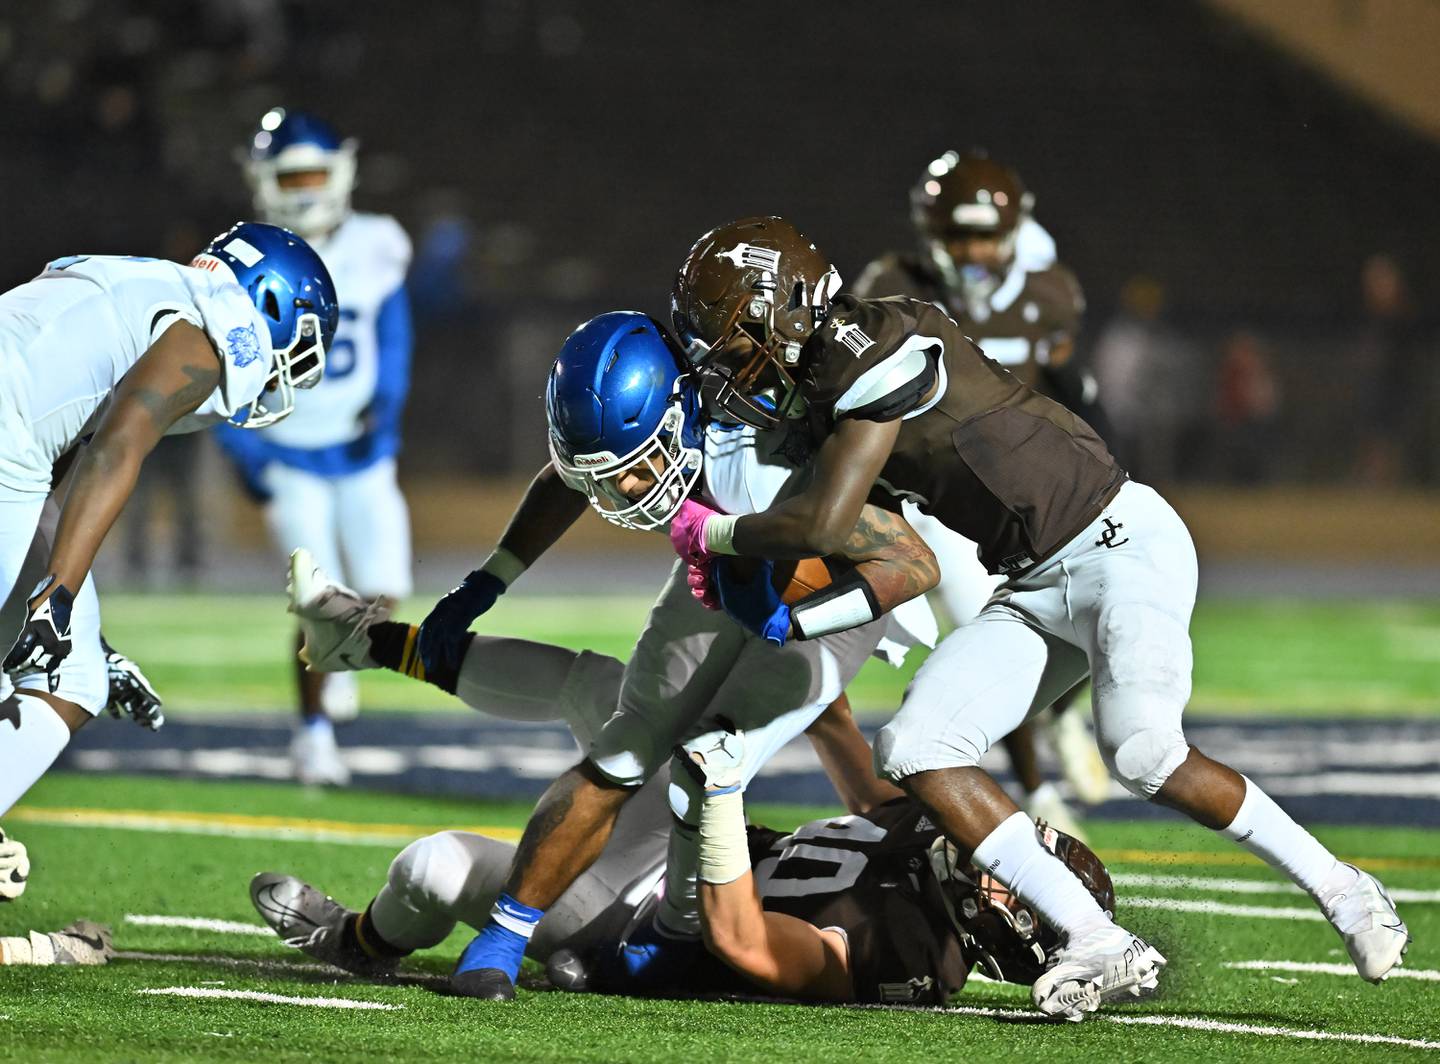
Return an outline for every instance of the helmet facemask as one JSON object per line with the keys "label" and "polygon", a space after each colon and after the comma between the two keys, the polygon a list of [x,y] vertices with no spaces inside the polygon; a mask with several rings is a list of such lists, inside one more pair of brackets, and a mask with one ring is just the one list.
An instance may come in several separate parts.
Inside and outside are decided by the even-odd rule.
{"label": "helmet facemask", "polygon": [[[307,143],[293,144],[272,158],[246,160],[245,169],[252,189],[255,207],[265,221],[291,229],[306,239],[321,238],[335,229],[348,217],[356,175],[356,141],[348,139],[335,151]],[[322,172],[327,176],[322,183],[297,187],[285,187],[281,180],[286,174]]]}
{"label": "helmet facemask", "polygon": [[[973,866],[960,864],[956,848],[942,835],[930,846],[930,866],[939,884],[947,914],[968,956],[980,963],[991,978],[1029,985],[1044,972],[1061,945],[1061,936],[995,878]],[[1040,821],[1035,822],[1041,844],[1070,870],[1107,912],[1113,913],[1115,905],[1113,883],[1099,858],[1080,842]]]}
{"label": "helmet facemask", "polygon": [[957,261],[950,251],[951,242],[958,237],[977,235],[984,236],[995,235],[982,231],[951,234],[948,239],[926,236],[925,243],[931,261],[938,271],[945,286],[959,295],[967,307],[985,306],[1004,281],[1014,262],[1019,225],[999,237],[999,253],[995,264]]}
{"label": "helmet facemask", "polygon": [[271,370],[261,394],[250,404],[243,419],[236,419],[242,428],[257,429],[272,425],[288,416],[294,410],[294,394],[296,390],[307,390],[316,386],[323,377],[326,355],[320,318],[317,313],[307,312],[298,316],[295,336],[289,347],[274,353]]}
{"label": "helmet facemask", "polygon": [[[687,426],[685,405],[678,388],[654,432],[639,447],[623,457],[606,451],[564,457],[553,430],[549,436],[551,459],[558,473],[569,486],[585,494],[594,510],[607,521],[625,528],[648,531],[665,526],[675,515],[699,479],[704,459],[700,447],[686,442],[687,435],[698,434],[698,426]],[[634,471],[651,482],[638,500],[627,495],[619,488],[620,478]]]}

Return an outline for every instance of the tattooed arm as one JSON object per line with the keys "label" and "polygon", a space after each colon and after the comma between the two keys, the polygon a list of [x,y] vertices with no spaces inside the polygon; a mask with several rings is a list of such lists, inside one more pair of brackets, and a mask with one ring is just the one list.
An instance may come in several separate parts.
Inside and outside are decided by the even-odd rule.
{"label": "tattooed arm", "polygon": [[931,590],[939,583],[941,574],[937,559],[920,535],[898,514],[867,503],[844,545],[835,555],[856,564],[856,571],[870,586],[882,613]]}
{"label": "tattooed arm", "polygon": [[206,334],[186,321],[173,324],[141,357],[115,387],[110,404],[91,441],[74,462],[69,493],[63,506],[51,554],[49,572],[57,578],[51,586],[63,585],[77,592],[91,566],[100,545],[131,493],[143,461],[167,430],[184,416],[196,410],[220,383],[221,364]]}

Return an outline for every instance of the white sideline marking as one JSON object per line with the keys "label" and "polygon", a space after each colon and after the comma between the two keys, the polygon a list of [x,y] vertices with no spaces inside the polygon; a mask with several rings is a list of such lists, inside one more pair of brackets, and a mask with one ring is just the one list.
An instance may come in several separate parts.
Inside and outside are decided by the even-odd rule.
{"label": "white sideline marking", "polygon": [[342,998],[289,996],[256,991],[232,990],[204,987],[175,987],[138,989],[135,993],[143,995],[155,995],[197,998],[220,998],[253,1001],[264,1003],[287,1004],[340,1009],[395,1011],[403,1009],[402,1005]]}
{"label": "white sideline marking", "polygon": [[[1226,962],[1222,966],[1228,969],[1248,971],[1281,971],[1354,977],[1356,973],[1353,965],[1323,962],[1304,962],[1277,960],[1254,960],[1237,962]],[[1410,969],[1398,966],[1389,973],[1389,979],[1400,978],[1434,982],[1440,982],[1440,970]]]}
{"label": "white sideline marking", "polygon": [[[1116,886],[1148,888],[1206,890],[1221,893],[1248,894],[1303,894],[1300,888],[1291,883],[1275,880],[1220,878],[1140,873],[1114,873],[1111,878]],[[1440,903],[1440,890],[1387,889],[1394,901],[1412,903]]]}
{"label": "white sideline marking", "polygon": [[[1210,1020],[1200,1017],[1177,1015],[1124,1015],[1104,1013],[1094,1016],[1092,1022],[1105,1022],[1128,1026],[1172,1027],[1220,1033],[1256,1035],[1314,1041],[1326,1041],[1397,1045],[1410,1048],[1440,1050],[1440,1041],[1428,1041],[1388,1035],[1314,1030],[1271,1026],[1251,1025]],[[1009,1020],[1051,1024],[1055,1021],[1040,1012],[963,1006],[942,1006],[929,1011]]]}
{"label": "white sideline marking", "polygon": [[124,923],[135,925],[190,929],[225,934],[254,935],[264,937],[272,937],[273,933],[269,928],[254,924],[210,918],[178,916],[124,914]]}
{"label": "white sideline marking", "polygon": [[1182,899],[1124,895],[1117,898],[1118,907],[1132,907],[1164,910],[1174,912],[1197,913],[1248,918],[1324,921],[1326,917],[1317,909],[1242,905],[1199,899]]}

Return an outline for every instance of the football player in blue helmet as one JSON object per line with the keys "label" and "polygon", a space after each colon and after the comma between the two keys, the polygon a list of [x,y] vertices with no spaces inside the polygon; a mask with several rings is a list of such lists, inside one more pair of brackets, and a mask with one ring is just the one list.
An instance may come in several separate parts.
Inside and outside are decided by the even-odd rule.
{"label": "football player in blue helmet", "polygon": [[[35,278],[0,297],[0,449],[0,641],[0,720],[10,725],[0,749],[0,814],[9,809],[57,758],[75,731],[106,707],[112,692],[91,565],[105,537],[130,496],[142,466],[160,438],[220,423],[273,424],[288,413],[296,390],[319,381],[340,313],[329,273],[314,251],[294,233],[261,223],[242,223],[217,236],[189,265],[135,256],[73,255],[54,260]],[[74,451],[69,483],[53,527],[44,516],[58,467]]]}
{"label": "football player in blue helmet", "polygon": [[618,311],[600,315],[580,327],[567,339],[552,368],[545,393],[551,460],[565,483],[586,495],[592,507],[606,520],[626,528],[648,530],[665,526],[701,476],[702,449],[699,401],[683,359],[657,321],[639,312]]}
{"label": "football player in blue helmet", "polygon": [[[272,540],[283,555],[304,546],[326,567],[366,593],[393,603],[410,594],[412,557],[408,507],[396,477],[403,413],[409,388],[413,333],[406,279],[412,243],[395,217],[351,209],[356,179],[356,140],[343,138],[329,123],[310,113],[276,107],[262,116],[240,160],[259,217],[299,232],[323,258],[344,297],[344,309],[323,385],[301,397],[291,419],[259,434],[218,429],[217,440],[233,462],[248,496],[262,504]],[[341,785],[349,778],[331,721],[353,718],[359,707],[359,688],[351,675],[318,676],[294,661],[299,717],[291,748],[295,776],[303,783]]]}

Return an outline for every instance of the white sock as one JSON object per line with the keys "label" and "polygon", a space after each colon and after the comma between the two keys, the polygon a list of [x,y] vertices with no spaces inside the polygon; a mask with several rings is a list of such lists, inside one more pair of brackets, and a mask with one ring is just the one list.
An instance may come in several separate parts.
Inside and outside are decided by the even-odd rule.
{"label": "white sock", "polygon": [[699,938],[701,931],[698,902],[698,883],[700,863],[700,835],[698,829],[677,819],[673,824],[668,844],[665,885],[665,893],[661,899],[656,918],[657,927],[672,937]]}
{"label": "white sock", "polygon": [[1245,777],[1246,790],[1243,802],[1233,821],[1222,833],[1284,874],[1313,896],[1319,897],[1326,879],[1337,869],[1337,859],[1317,840],[1287,814],[1249,778]]}
{"label": "white sock", "polygon": [[1045,921],[1068,939],[1085,934],[1111,921],[1079,879],[1042,845],[1034,824],[1025,812],[1016,812],[990,833],[974,851],[973,863],[1002,883]]}
{"label": "white sock", "polygon": [[[17,691],[0,705],[0,816],[8,811],[48,769],[69,742],[71,735],[69,727],[46,701],[24,691]],[[16,728],[14,734],[9,733],[12,725]]]}

